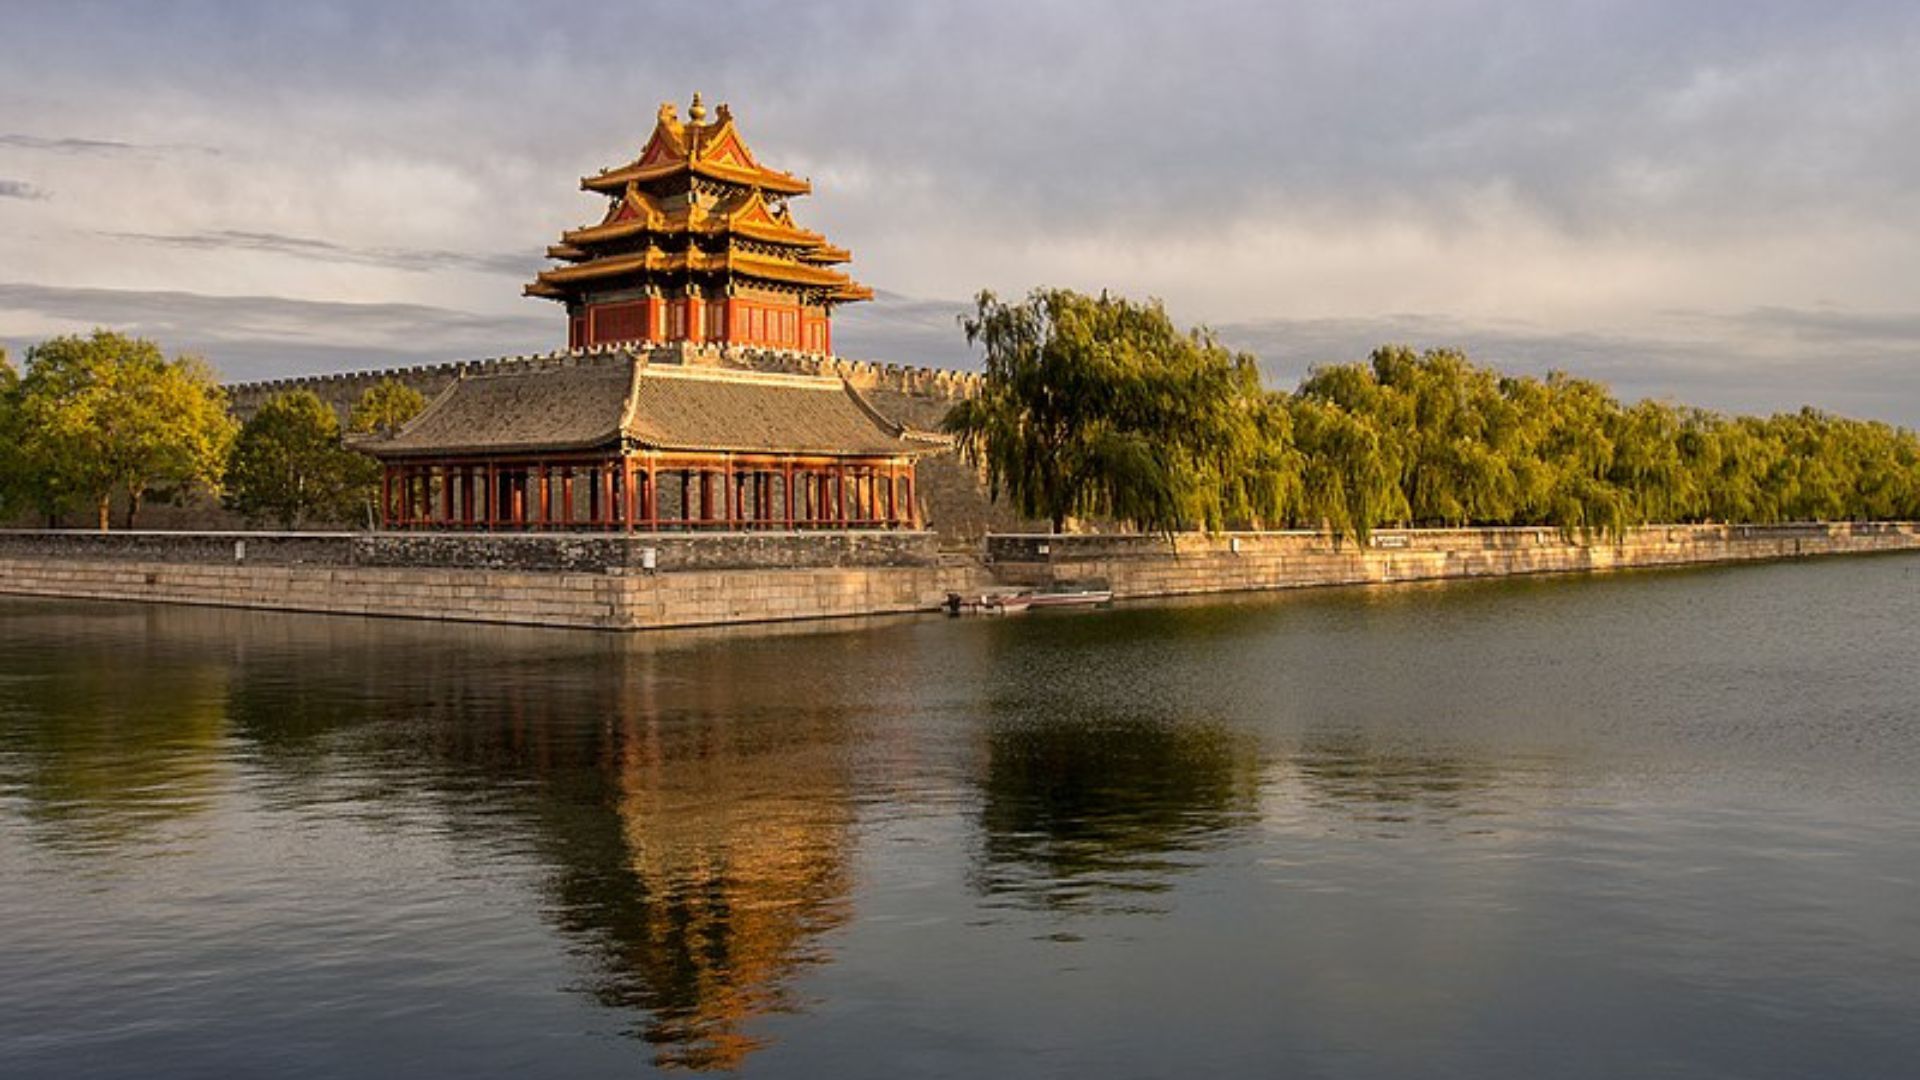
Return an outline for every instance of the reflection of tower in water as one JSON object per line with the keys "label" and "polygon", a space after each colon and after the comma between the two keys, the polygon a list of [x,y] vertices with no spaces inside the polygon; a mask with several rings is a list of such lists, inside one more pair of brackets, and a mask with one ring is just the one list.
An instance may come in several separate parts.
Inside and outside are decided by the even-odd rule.
{"label": "reflection of tower in water", "polygon": [[[825,959],[817,937],[847,919],[850,881],[852,801],[845,728],[836,712],[759,686],[764,680],[731,649],[670,655],[628,654],[615,659],[598,706],[615,712],[580,743],[587,766],[557,784],[542,815],[550,825],[557,921],[566,932],[589,939],[596,968],[581,987],[605,1005],[645,1013],[634,1032],[656,1047],[656,1064],[695,1069],[736,1069],[762,1042],[748,1030],[757,1016],[796,1008],[788,983],[805,966]],[[544,727],[570,728],[565,695],[512,695],[510,728],[523,738]],[[553,762],[550,745],[539,756]]]}
{"label": "reflection of tower in water", "polygon": [[760,1046],[751,1029],[759,1016],[798,1007],[788,983],[809,964],[825,958],[817,936],[847,919],[852,839],[851,734],[835,689],[766,678],[770,670],[810,670],[831,662],[815,650],[838,646],[807,637],[747,639],[737,647],[716,648],[703,636],[640,641],[499,628],[282,620],[298,632],[239,665],[233,697],[236,730],[282,780],[340,772],[370,780],[364,791],[403,794],[424,784],[439,793],[455,836],[531,854],[545,870],[543,910],[581,959],[582,975],[569,987],[631,1017],[631,1033],[652,1044],[657,1065],[698,1069],[732,1069]]}

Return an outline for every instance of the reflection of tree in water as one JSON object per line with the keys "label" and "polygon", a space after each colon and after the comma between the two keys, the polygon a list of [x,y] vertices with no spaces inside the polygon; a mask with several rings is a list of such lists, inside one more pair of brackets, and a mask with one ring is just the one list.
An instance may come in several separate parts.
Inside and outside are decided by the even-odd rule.
{"label": "reflection of tree in water", "polygon": [[225,726],[226,664],[221,660],[175,654],[137,632],[145,623],[138,615],[10,613],[4,663],[0,661],[0,789],[21,799],[27,819],[49,826],[34,835],[70,850],[141,842],[158,826],[205,811],[216,795]]}
{"label": "reflection of tree in water", "polygon": [[986,892],[1010,894],[1050,907],[1072,907],[1108,895],[1160,892],[1185,865],[1178,856],[1217,841],[1222,832],[1250,822],[1257,811],[1258,758],[1253,742],[1225,727],[1209,723],[1138,721],[1092,715],[997,723],[988,732],[982,809],[983,857],[976,879]]}
{"label": "reflection of tree in water", "polygon": [[[563,932],[584,942],[593,967],[578,987],[611,1008],[640,1011],[633,1033],[654,1045],[656,1064],[696,1069],[736,1069],[760,1043],[749,1030],[758,1016],[795,1008],[788,985],[799,970],[824,958],[817,938],[849,916],[852,802],[847,730],[831,692],[766,677],[770,662],[755,649],[626,650],[599,638],[548,651],[552,635],[457,635],[468,647],[392,649],[384,628],[368,628],[376,640],[362,643],[349,663],[277,664],[247,673],[235,700],[247,704],[237,726],[270,748],[275,767],[310,776],[301,753],[350,754],[365,796],[426,781],[444,796],[454,831],[497,843],[505,819],[519,823],[551,872],[548,915]],[[283,717],[274,707],[292,695],[307,703]],[[327,716],[347,726],[328,734]]]}

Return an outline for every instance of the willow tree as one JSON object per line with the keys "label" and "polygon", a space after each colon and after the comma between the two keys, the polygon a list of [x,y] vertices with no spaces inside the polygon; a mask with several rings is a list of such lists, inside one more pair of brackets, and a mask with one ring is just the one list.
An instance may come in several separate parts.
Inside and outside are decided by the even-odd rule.
{"label": "willow tree", "polygon": [[168,360],[155,343],[98,329],[89,337],[63,336],[31,348],[17,393],[21,464],[35,479],[37,500],[51,514],[68,504],[93,508],[101,531],[108,529],[111,499],[118,494],[126,500],[125,527],[134,527],[142,502],[157,491],[176,495],[196,486],[217,489],[235,426],[227,411],[225,396],[205,362],[186,355]]}
{"label": "willow tree", "polygon": [[1292,399],[1293,430],[1303,461],[1302,481],[1305,494],[1299,519],[1339,536],[1346,535],[1365,543],[1373,530],[1382,525],[1403,522],[1409,510],[1400,479],[1399,457],[1389,433],[1365,412],[1350,410],[1314,394],[1302,393]]}
{"label": "willow tree", "polygon": [[1074,518],[1105,518],[1153,531],[1222,527],[1228,523],[1279,521],[1298,490],[1290,455],[1271,441],[1286,429],[1271,415],[1253,358],[1223,349],[1206,331],[1180,332],[1157,302],[1140,304],[1107,295],[1096,297],[1050,288],[1011,305],[984,291],[963,324],[968,340],[986,353],[982,390],[951,409],[943,424],[970,463],[985,469],[993,498],[1006,494],[1023,516],[1047,520],[1058,533]]}

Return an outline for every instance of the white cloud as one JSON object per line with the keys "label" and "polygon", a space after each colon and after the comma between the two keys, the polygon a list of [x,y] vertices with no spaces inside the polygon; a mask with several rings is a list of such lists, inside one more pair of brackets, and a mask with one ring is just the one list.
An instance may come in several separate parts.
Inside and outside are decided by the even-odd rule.
{"label": "white cloud", "polygon": [[[292,357],[340,362],[366,348],[410,354],[514,351],[560,332],[552,307],[521,298],[512,265],[597,211],[575,178],[637,152],[661,97],[730,100],[761,157],[815,178],[796,215],[853,249],[855,275],[897,296],[843,313],[838,340],[849,353],[963,362],[948,299],[1050,283],[1163,297],[1179,319],[1252,329],[1278,371],[1315,340],[1351,352],[1361,340],[1453,329],[1525,367],[1535,346],[1620,371],[1636,391],[1835,404],[1886,387],[1873,412],[1920,422],[1920,399],[1895,362],[1920,351],[1905,315],[1920,267],[1920,100],[1909,59],[1920,49],[1920,8],[1889,2],[1686,4],[1625,0],[1547,6],[1437,0],[1423,4],[738,4],[725,19],[695,8],[561,9],[510,4],[188,5],[121,9],[108,21],[49,4],[12,15],[0,62],[12,77],[0,101],[0,177],[55,198],[0,198],[0,263],[10,281],[79,295],[261,297],[315,305],[281,326],[248,307],[245,341],[190,321],[219,315],[187,301],[168,326],[264,362]],[[384,342],[331,307],[471,313],[478,323],[432,317]],[[0,309],[0,337],[26,339],[52,324],[20,305]],[[1817,335],[1818,315],[1847,325],[1845,349]],[[1660,359],[1635,367],[1608,354],[1613,347]],[[474,334],[488,319],[504,337],[496,348]]]}

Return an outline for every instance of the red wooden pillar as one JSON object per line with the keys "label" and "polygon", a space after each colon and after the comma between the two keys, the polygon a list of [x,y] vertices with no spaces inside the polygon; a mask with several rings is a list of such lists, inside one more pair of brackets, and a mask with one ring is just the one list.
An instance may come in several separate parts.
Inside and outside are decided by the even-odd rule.
{"label": "red wooden pillar", "polygon": [[847,523],[847,512],[846,469],[843,463],[835,466],[834,487],[834,502],[836,514],[835,522],[841,528],[845,528]]}
{"label": "red wooden pillar", "polygon": [[394,467],[390,465],[384,465],[382,471],[381,523],[383,528],[391,528],[393,521],[393,491]]}
{"label": "red wooden pillar", "polygon": [[534,504],[531,516],[535,525],[546,526],[548,515],[549,480],[546,464],[537,462],[533,468],[537,476],[537,485],[530,485],[533,489],[530,493],[533,498]]}
{"label": "red wooden pillar", "polygon": [[621,506],[615,500],[616,487],[614,463],[610,462],[600,466],[599,500],[600,510],[596,512],[596,523],[604,527],[609,527],[618,523],[626,516],[620,512]]}
{"label": "red wooden pillar", "polygon": [[655,294],[647,297],[647,341],[652,342],[664,342],[666,338],[666,297]]}
{"label": "red wooden pillar", "polygon": [[643,518],[650,530],[657,530],[658,520],[658,503],[657,468],[655,460],[649,456],[646,467],[645,486],[641,493],[645,510]]}
{"label": "red wooden pillar", "polygon": [[681,302],[684,306],[685,316],[685,340],[691,343],[697,343],[705,341],[704,326],[704,300],[694,289],[689,288],[688,293]]}
{"label": "red wooden pillar", "polygon": [[784,520],[785,527],[790,530],[795,527],[794,514],[794,471],[793,462],[789,459],[783,463],[783,471],[784,481],[783,486]]}
{"label": "red wooden pillar", "polygon": [[627,531],[632,531],[643,513],[643,509],[640,499],[636,462],[630,458],[622,457],[621,462],[623,488],[621,493],[623,521]]}
{"label": "red wooden pillar", "polygon": [[897,504],[897,496],[898,480],[897,465],[890,464],[887,473],[887,488],[886,511],[887,524],[890,528],[898,525]]}

